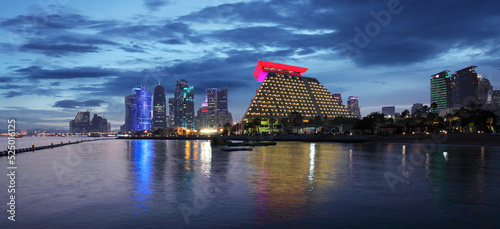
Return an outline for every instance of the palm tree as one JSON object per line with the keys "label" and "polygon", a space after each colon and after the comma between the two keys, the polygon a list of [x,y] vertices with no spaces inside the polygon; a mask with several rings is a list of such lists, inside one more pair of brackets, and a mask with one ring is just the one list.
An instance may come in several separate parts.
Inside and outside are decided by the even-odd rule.
{"label": "palm tree", "polygon": [[254,123],[253,122],[254,126],[255,128],[256,126],[256,134],[258,135],[260,132],[261,119],[260,118],[256,118],[252,120]]}
{"label": "palm tree", "polygon": [[432,112],[436,112],[436,110],[438,106],[439,105],[435,102],[434,101],[431,105],[431,108]]}
{"label": "palm tree", "polygon": [[404,130],[406,133],[407,129],[407,118],[409,117],[410,111],[406,109],[401,113],[401,117],[403,118],[404,126],[405,124]]}
{"label": "palm tree", "polygon": [[274,118],[270,118],[269,121],[271,128],[271,135],[275,134],[274,133],[274,124],[276,121],[276,119]]}

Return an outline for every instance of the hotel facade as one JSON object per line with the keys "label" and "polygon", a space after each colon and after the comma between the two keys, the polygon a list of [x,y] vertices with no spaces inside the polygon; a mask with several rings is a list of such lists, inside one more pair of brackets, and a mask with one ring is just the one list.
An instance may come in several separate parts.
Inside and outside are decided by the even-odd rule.
{"label": "hotel facade", "polygon": [[[332,119],[336,117],[353,117],[349,112],[332,93],[327,90],[317,79],[309,77],[302,76],[308,69],[306,68],[263,61],[259,61],[253,75],[258,81],[263,83],[257,91],[242,119],[243,124],[259,122],[261,127],[259,132],[278,132],[280,128],[272,129],[272,126],[279,127],[283,125],[283,120],[290,117],[293,113],[301,115],[305,126],[313,119]],[[251,130],[246,130],[245,133],[251,133]]]}

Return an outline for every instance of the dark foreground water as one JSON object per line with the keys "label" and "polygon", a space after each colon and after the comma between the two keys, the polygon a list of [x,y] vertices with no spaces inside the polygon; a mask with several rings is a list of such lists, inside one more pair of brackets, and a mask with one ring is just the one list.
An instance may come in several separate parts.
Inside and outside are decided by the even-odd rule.
{"label": "dark foreground water", "polygon": [[[478,147],[388,144],[354,144],[279,142],[276,146],[258,147],[251,151],[224,152],[210,146],[209,141],[143,140],[106,140],[20,154],[16,159],[16,222],[8,221],[8,176],[0,176],[1,217],[0,228],[150,228],[293,227],[325,227],[348,228],[364,227],[395,228],[405,227],[456,228],[492,228],[500,226],[500,147]],[[0,159],[1,170],[6,174],[8,163],[6,156]]]}

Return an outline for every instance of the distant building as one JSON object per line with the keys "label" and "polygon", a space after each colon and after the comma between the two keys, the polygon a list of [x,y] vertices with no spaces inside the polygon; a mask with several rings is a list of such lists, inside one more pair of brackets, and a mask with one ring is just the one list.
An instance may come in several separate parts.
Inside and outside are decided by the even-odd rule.
{"label": "distant building", "polygon": [[89,110],[88,110],[84,112],[78,112],[74,120],[71,120],[69,126],[69,132],[74,134],[79,133],[85,134],[91,132],[111,132],[111,123],[105,118],[96,114],[90,120],[91,114]]}
{"label": "distant building", "polygon": [[91,131],[91,128],[90,111],[88,110],[84,112],[78,112],[74,120],[71,120],[69,124],[69,132],[72,133],[87,133]]}
{"label": "distant building", "polygon": [[216,128],[225,124],[228,123],[232,124],[232,118],[231,114],[228,110],[227,88],[222,90],[215,88],[206,89],[206,99],[204,103],[203,101],[202,107],[198,110],[196,120],[196,129],[212,128]]}
{"label": "distant building", "polygon": [[486,107],[492,104],[493,87],[488,79],[481,77],[477,90],[479,102],[484,106],[482,107]]}
{"label": "distant building", "polygon": [[347,108],[350,114],[356,118],[359,119],[361,119],[361,115],[359,106],[357,97],[355,96],[349,96],[347,103]]}
{"label": "distant building", "polygon": [[476,92],[479,84],[479,80],[480,76],[474,71],[477,66],[471,66],[458,71],[452,75],[451,80],[452,107],[457,108],[465,106],[471,103],[479,103],[479,96]]}
{"label": "distant building", "polygon": [[389,106],[385,107],[382,107],[382,114],[386,115],[385,116],[394,118],[395,114],[395,106]]}
{"label": "distant building", "polygon": [[442,72],[435,74],[431,76],[430,84],[431,91],[430,95],[431,105],[436,102],[437,106],[433,112],[438,112],[445,109],[452,107],[452,86],[450,78],[451,77],[447,74],[451,71],[442,71]]}
{"label": "distant building", "polygon": [[130,132],[141,131],[146,130],[147,131],[151,130],[152,124],[152,105],[151,107],[152,99],[152,93],[145,87],[142,85],[139,87],[133,88],[136,94],[130,95],[125,97],[125,124],[120,128],[122,132]]}
{"label": "distant building", "polygon": [[99,114],[94,114],[92,119],[91,124],[90,132],[111,132],[111,124],[107,119],[103,117],[98,115]]}
{"label": "distant building", "polygon": [[423,110],[423,104],[421,103],[414,103],[412,107],[411,108],[411,115],[413,116],[418,112],[416,111],[421,111],[422,113],[426,113]]}
{"label": "distant building", "polygon": [[125,124],[121,126],[120,131],[120,132],[125,133],[132,132],[133,130],[133,126],[135,126],[134,122],[137,118],[136,119],[137,113],[137,102],[136,94],[131,94],[133,95],[126,96],[125,99]]}
{"label": "distant building", "polygon": [[342,105],[343,101],[342,102],[342,97],[340,93],[333,93],[333,96],[336,101],[338,101],[338,104],[336,105]]}
{"label": "distant building", "polygon": [[499,108],[500,110],[500,90],[493,90],[491,98],[491,103],[494,107],[494,108],[498,110]]}
{"label": "distant building", "polygon": [[158,128],[165,128],[167,127],[166,102],[165,89],[163,86],[159,85],[157,86],[156,86],[154,90],[153,103],[153,114],[152,127],[153,129]]}
{"label": "distant building", "polygon": [[195,129],[194,112],[194,90],[193,86],[189,86],[187,80],[181,78],[176,84],[174,90],[174,100],[175,98],[174,105],[174,126],[181,127],[188,129]]}

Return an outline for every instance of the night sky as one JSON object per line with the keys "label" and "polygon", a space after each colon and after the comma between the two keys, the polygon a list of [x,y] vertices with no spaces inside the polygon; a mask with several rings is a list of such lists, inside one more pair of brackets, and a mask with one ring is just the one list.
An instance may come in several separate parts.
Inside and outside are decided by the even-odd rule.
{"label": "night sky", "polygon": [[381,110],[382,106],[395,105],[397,113],[417,102],[429,104],[430,76],[444,70],[456,71],[472,65],[478,66],[477,72],[490,80],[496,90],[500,89],[500,1],[352,0],[298,0],[242,1],[216,0],[194,1],[131,0],[89,1],[61,0],[42,0],[38,1],[2,1],[0,11],[0,119],[17,118],[18,128],[55,128],[68,131],[68,123],[78,112],[89,109],[102,115],[112,122],[112,129],[117,130],[124,121],[124,96],[132,94],[132,88],[142,83],[152,92],[159,80],[166,89],[167,97],[172,97],[175,80],[186,79],[195,89],[195,110],[199,108],[204,100],[206,88],[229,88],[229,108],[236,122],[240,120],[260,84],[252,77],[258,59],[309,68],[304,76],[315,77],[333,93],[342,93],[344,105],[349,96],[358,96],[362,115]]}

